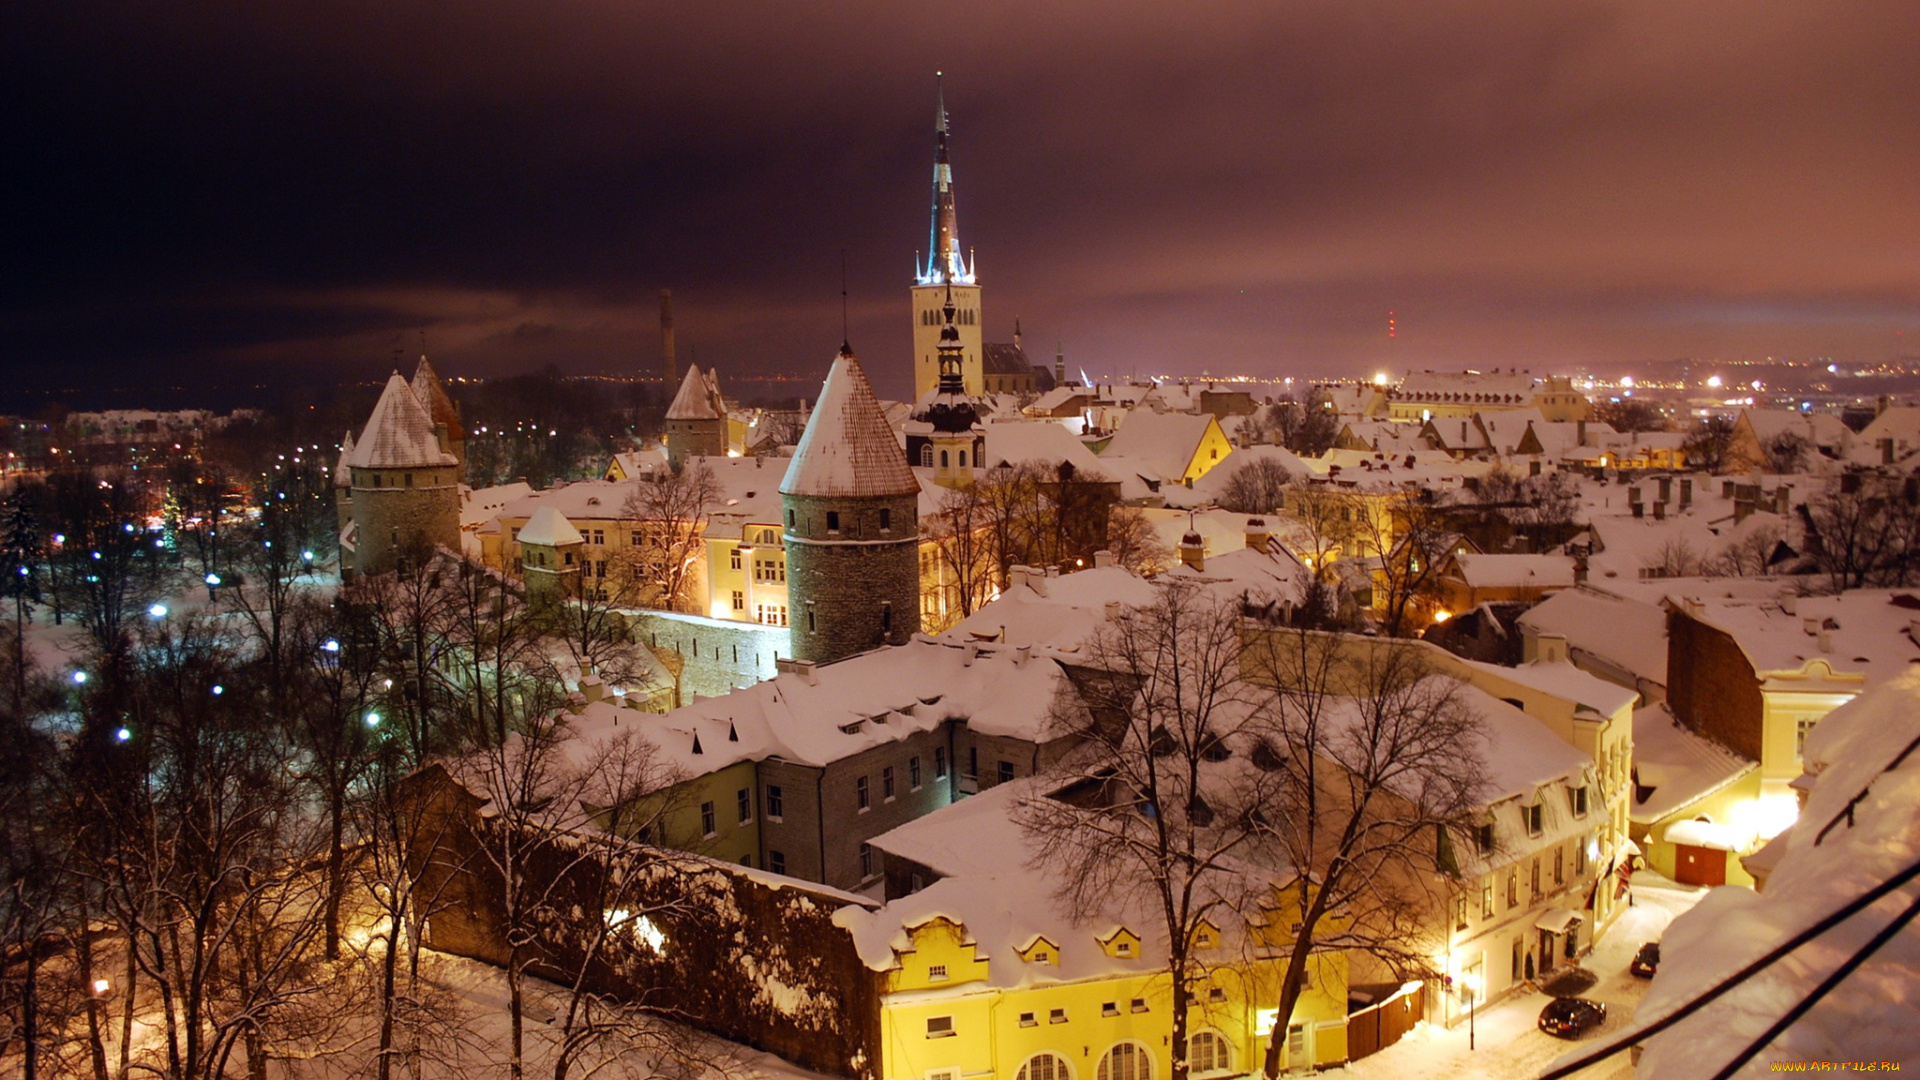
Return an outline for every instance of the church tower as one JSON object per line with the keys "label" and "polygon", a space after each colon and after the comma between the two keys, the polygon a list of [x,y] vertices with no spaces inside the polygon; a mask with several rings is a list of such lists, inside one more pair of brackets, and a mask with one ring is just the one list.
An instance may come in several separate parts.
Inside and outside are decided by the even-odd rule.
{"label": "church tower", "polygon": [[983,394],[981,297],[971,253],[964,253],[957,238],[957,215],[948,147],[949,126],[941,88],[937,81],[932,223],[926,263],[918,266],[912,292],[914,315],[914,389],[916,401],[937,388],[939,381],[939,350],[942,333],[947,324],[942,311],[950,302],[956,309],[952,325],[958,329],[963,382],[966,395]]}
{"label": "church tower", "polygon": [[919,629],[918,483],[850,346],[842,345],[780,487],[783,503],[793,657],[824,664],[880,646],[905,644]]}
{"label": "church tower", "polygon": [[984,453],[985,430],[977,403],[965,393],[962,371],[962,342],[955,322],[956,308],[950,299],[942,310],[944,324],[938,349],[940,379],[935,394],[922,400],[904,427],[908,460],[922,468],[934,469],[934,482],[946,488],[970,485]]}

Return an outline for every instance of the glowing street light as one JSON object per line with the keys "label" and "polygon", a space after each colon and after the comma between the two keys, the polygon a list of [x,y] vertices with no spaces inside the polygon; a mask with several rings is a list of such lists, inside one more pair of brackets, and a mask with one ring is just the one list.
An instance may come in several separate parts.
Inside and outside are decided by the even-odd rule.
{"label": "glowing street light", "polygon": [[77,685],[84,685],[88,679],[88,674],[84,671],[75,671],[72,676],[72,681]]}
{"label": "glowing street light", "polygon": [[129,728],[121,727],[115,733],[116,740],[123,743],[130,741],[132,737],[132,733]]}
{"label": "glowing street light", "polygon": [[1475,1008],[1482,984],[1481,978],[1478,973],[1470,972],[1462,975],[1459,980],[1461,986],[1468,998],[1469,1010],[1469,1050],[1475,1049]]}
{"label": "glowing street light", "polygon": [[205,577],[205,583],[210,587],[218,587],[221,583],[221,577],[216,573],[209,572]]}
{"label": "glowing street light", "polygon": [[148,610],[148,614],[153,618],[158,619],[165,618],[168,613],[168,609],[163,603],[154,603]]}
{"label": "glowing street light", "polygon": [[381,715],[376,711],[369,711],[365,717],[365,722],[368,727],[377,727],[381,721]]}
{"label": "glowing street light", "polygon": [[329,653],[338,653],[340,650],[340,645],[338,641],[334,639],[329,639],[322,644],[322,649]]}

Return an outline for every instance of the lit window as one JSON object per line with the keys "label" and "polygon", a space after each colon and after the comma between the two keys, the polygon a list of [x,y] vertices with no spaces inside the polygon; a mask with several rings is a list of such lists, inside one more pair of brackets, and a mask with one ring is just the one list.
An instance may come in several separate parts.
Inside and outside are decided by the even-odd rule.
{"label": "lit window", "polygon": [[1230,1049],[1226,1040],[1216,1032],[1203,1031],[1192,1036],[1189,1041],[1189,1074],[1203,1074],[1229,1071],[1231,1067]]}
{"label": "lit window", "polygon": [[1128,1042],[1115,1045],[1103,1056],[1098,1067],[1096,1080],[1151,1080],[1152,1071],[1150,1054],[1137,1043]]}

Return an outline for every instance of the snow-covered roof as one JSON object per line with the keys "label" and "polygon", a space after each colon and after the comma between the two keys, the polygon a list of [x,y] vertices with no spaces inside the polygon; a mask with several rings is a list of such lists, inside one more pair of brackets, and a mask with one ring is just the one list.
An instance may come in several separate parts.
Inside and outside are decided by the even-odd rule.
{"label": "snow-covered roof", "polygon": [[441,450],[431,417],[406,380],[395,371],[390,377],[366,425],[345,462],[350,468],[430,468],[458,464],[453,455]]}
{"label": "snow-covered roof", "polygon": [[464,433],[459,420],[458,411],[445,391],[444,387],[426,356],[422,354],[410,387],[418,399],[426,409],[433,423],[446,425],[451,440],[464,440]]}
{"label": "snow-covered roof", "polygon": [[1479,668],[1588,709],[1602,717],[1610,718],[1638,702],[1639,693],[1593,675],[1565,661],[1536,661],[1512,667],[1471,660],[1462,660],[1467,666]]}
{"label": "snow-covered roof", "polygon": [[1637,676],[1665,685],[1667,672],[1666,613],[1654,603],[1627,598],[1590,587],[1578,587],[1557,592],[1519,616],[1519,625],[1536,633],[1564,636],[1571,648],[1581,650]]}
{"label": "snow-covered roof", "polygon": [[346,489],[351,486],[350,460],[353,455],[355,441],[350,429],[344,435],[333,475],[333,486]]}
{"label": "snow-covered roof", "polygon": [[1568,588],[1574,584],[1574,561],[1567,556],[1550,554],[1483,554],[1467,552],[1455,556],[1455,563],[1462,580],[1471,588]]}
{"label": "snow-covered roof", "polygon": [[1681,727],[1664,701],[1636,710],[1633,720],[1633,766],[1639,786],[1651,790],[1647,797],[1630,808],[1630,819],[1639,824],[1651,824],[1729,785],[1758,766]]}
{"label": "snow-covered roof", "polygon": [[1129,414],[1102,452],[1102,456],[1131,461],[1144,466],[1157,479],[1176,483],[1182,480],[1202,441],[1215,421],[1210,414],[1164,413],[1136,409]]}
{"label": "snow-covered roof", "polygon": [[526,481],[515,481],[510,483],[482,489],[466,489],[462,491],[461,514],[461,525],[464,530],[476,529],[497,518],[510,504],[533,495],[533,489]]}
{"label": "snow-covered roof", "polygon": [[1273,462],[1288,476],[1302,478],[1314,475],[1314,470],[1307,462],[1283,447],[1264,445],[1253,445],[1236,450],[1228,461],[1195,480],[1191,489],[1167,492],[1169,505],[1198,506],[1218,504],[1236,473],[1264,461]]}
{"label": "snow-covered roof", "polygon": [[1145,605],[1157,597],[1152,584],[1122,567],[1110,566],[1057,576],[1021,577],[992,601],[947,630],[941,637],[956,642],[987,640],[1003,642],[1013,646],[1043,646],[1062,652],[1076,652],[1108,617],[1109,605]]}
{"label": "snow-covered roof", "polygon": [[1061,665],[1033,650],[977,644],[966,645],[920,637],[905,645],[879,649],[812,669],[811,673],[790,672],[717,697],[701,699],[663,715],[614,710],[612,703],[593,703],[582,715],[583,734],[638,728],[685,777],[710,773],[741,761],[773,757],[818,767],[960,718],[975,732],[1039,742],[1049,739],[1048,718],[1057,694],[1070,691]]}
{"label": "snow-covered roof", "polygon": [[[1822,768],[1761,892],[1735,888],[1711,889],[1694,909],[1676,917],[1663,936],[1661,968],[1638,1012],[1642,1017],[1664,1016],[1764,953],[1910,865],[1920,833],[1920,754],[1908,754],[1897,768],[1888,768],[1920,733],[1920,673],[1905,673],[1831,713],[1815,727],[1806,744],[1807,759]],[[1760,1030],[1781,1016],[1888,924],[1885,902],[1880,914],[1864,913],[1821,934],[1787,958],[1748,978],[1693,1016],[1647,1041],[1638,1068],[1641,1076],[1706,1076],[1730,1062]],[[1909,923],[1771,1042],[1748,1070],[1766,1070],[1765,1061],[1897,1061],[1914,1058],[1915,971],[1920,971],[1920,923]]]}
{"label": "snow-covered roof", "polygon": [[1052,468],[1063,462],[1073,464],[1078,478],[1097,481],[1109,478],[1110,472],[1073,432],[1061,424],[1053,421],[990,421],[985,425],[986,435],[984,463],[988,468],[1038,461]]}
{"label": "snow-covered roof", "polygon": [[1854,437],[1849,447],[1849,456],[1860,464],[1880,464],[1883,459],[1882,444],[1884,440],[1893,440],[1895,461],[1903,461],[1920,449],[1920,407],[1894,406],[1884,410]]}
{"label": "snow-covered roof", "polygon": [[850,349],[843,349],[834,361],[779,491],[789,495],[832,497],[865,497],[915,495],[921,489],[862,369]]}
{"label": "snow-covered roof", "polygon": [[581,535],[560,511],[549,504],[535,509],[526,525],[521,528],[517,538],[520,543],[547,546],[557,546],[583,543]]}
{"label": "snow-covered roof", "polygon": [[705,420],[716,419],[723,415],[717,386],[709,375],[703,374],[696,364],[690,364],[681,384],[665,415],[667,420]]}
{"label": "snow-covered roof", "polygon": [[1822,661],[1834,672],[1863,678],[1868,685],[1895,679],[1920,660],[1920,644],[1916,644],[1916,626],[1920,626],[1920,589],[1862,589],[1835,595],[1756,600],[1695,598],[1682,591],[1675,599],[1691,616],[1731,635],[1763,680],[1772,672],[1798,673],[1816,661]]}

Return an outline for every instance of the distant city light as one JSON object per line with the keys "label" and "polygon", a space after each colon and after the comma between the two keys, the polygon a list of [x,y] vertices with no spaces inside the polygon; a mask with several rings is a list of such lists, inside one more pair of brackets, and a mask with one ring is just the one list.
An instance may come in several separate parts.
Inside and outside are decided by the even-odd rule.
{"label": "distant city light", "polygon": [[1723,384],[1723,380],[1719,375],[1708,377],[1707,384],[1708,388],[1720,388]]}
{"label": "distant city light", "polygon": [[1383,387],[1389,384],[1389,375],[1385,372],[1377,372],[1373,377],[1373,384],[1379,387]]}
{"label": "distant city light", "polygon": [[1619,385],[1625,388],[1630,388],[1636,385],[1633,377],[1629,375],[1621,378]]}

